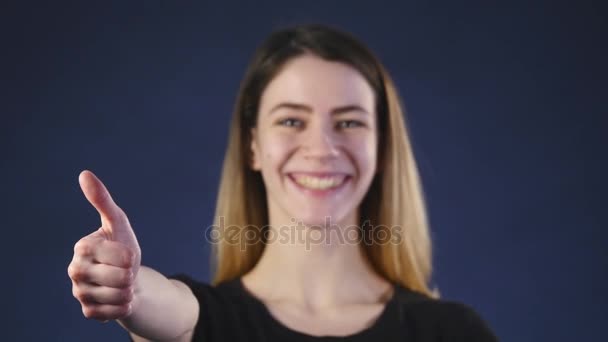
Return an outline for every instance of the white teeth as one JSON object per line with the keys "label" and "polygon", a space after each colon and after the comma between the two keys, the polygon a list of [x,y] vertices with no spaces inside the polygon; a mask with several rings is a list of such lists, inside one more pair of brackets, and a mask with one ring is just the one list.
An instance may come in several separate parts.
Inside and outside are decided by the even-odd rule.
{"label": "white teeth", "polygon": [[310,176],[299,176],[294,178],[298,184],[308,188],[315,189],[319,189],[323,190],[335,187],[341,184],[345,178],[344,176],[324,177],[323,178]]}

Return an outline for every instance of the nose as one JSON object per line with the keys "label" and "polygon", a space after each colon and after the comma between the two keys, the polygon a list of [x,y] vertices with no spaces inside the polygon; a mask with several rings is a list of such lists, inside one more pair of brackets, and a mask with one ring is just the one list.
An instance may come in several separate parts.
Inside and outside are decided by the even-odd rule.
{"label": "nose", "polygon": [[335,159],[339,154],[339,150],[337,147],[337,139],[331,127],[327,124],[318,124],[308,129],[308,133],[304,137],[303,145],[304,155],[306,159],[316,159],[320,161],[325,161]]}

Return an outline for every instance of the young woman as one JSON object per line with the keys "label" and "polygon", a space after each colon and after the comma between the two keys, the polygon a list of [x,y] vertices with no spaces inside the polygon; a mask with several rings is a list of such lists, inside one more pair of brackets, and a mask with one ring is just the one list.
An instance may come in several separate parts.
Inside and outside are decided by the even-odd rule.
{"label": "young woman", "polygon": [[125,213],[114,203],[105,186],[88,170],[79,175],[84,194],[100,213],[102,228],[77,242],[68,273],[73,281],[73,294],[81,303],[85,317],[103,320],[118,320],[134,341],[321,341],[328,340],[367,341],[496,341],[495,337],[481,318],[467,305],[440,300],[429,284],[431,273],[431,247],[421,187],[397,91],[386,70],[368,49],[350,35],[325,26],[300,26],[275,32],[258,49],[243,80],[234,111],[219,192],[213,238],[215,277],[212,284],[200,283],[185,275],[166,277],[140,264],[141,250]]}

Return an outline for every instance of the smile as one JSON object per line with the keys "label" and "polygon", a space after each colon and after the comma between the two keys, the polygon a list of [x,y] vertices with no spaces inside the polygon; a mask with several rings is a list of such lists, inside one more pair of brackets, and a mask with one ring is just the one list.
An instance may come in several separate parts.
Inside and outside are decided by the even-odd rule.
{"label": "smile", "polygon": [[349,177],[345,174],[332,174],[322,175],[300,174],[293,173],[289,175],[292,180],[298,185],[307,189],[314,190],[328,190],[340,187]]}

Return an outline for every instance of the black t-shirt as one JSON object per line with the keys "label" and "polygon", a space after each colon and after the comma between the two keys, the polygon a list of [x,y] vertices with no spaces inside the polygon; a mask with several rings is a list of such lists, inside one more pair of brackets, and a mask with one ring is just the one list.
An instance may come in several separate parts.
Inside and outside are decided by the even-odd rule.
{"label": "black t-shirt", "polygon": [[289,328],[274,318],[263,303],[246,290],[240,278],[225,282],[215,286],[197,281],[186,275],[181,274],[170,277],[181,281],[189,286],[200,304],[200,313],[192,341],[245,341],[254,342],[258,341],[327,342],[331,341],[358,342],[370,341],[379,342],[400,341],[417,342],[438,341],[445,342],[454,341],[483,342],[498,341],[488,326],[474,310],[461,303],[434,299],[395,284],[395,292],[384,308],[380,315],[370,327],[348,336],[312,336]]}

